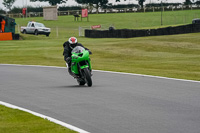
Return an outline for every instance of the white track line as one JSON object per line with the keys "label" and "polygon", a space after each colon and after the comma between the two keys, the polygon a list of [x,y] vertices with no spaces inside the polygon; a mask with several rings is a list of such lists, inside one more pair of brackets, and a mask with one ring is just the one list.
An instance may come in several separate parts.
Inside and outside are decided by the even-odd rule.
{"label": "white track line", "polygon": [[184,81],[191,82],[200,83],[200,81],[193,80],[181,79],[171,78],[158,76],[148,75],[139,74],[129,73],[116,72],[110,71],[95,70],[93,70],[99,72],[114,73],[119,74],[130,75],[144,77],[157,78],[162,79],[175,80],[180,81]]}
{"label": "white track line", "polygon": [[80,133],[90,133],[88,132],[83,130],[76,127],[63,122],[48,116],[43,115],[32,111],[27,109],[16,106],[5,102],[0,101],[0,105],[3,105],[10,108],[16,109],[27,112],[34,115],[48,120],[55,123],[65,127],[69,129],[73,130]]}

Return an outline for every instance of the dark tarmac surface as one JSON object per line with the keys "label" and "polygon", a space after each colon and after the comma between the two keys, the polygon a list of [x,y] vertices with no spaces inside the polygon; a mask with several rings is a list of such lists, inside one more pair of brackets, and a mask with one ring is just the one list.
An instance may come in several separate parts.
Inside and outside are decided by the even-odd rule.
{"label": "dark tarmac surface", "polygon": [[44,67],[22,66],[0,65],[0,101],[6,102],[20,107],[28,109],[41,114],[49,116],[77,127],[92,133],[200,133],[200,82],[192,82],[158,78],[111,73],[94,71],[93,74],[93,86],[91,87],[84,86],[80,87],[74,79],[70,76],[65,68]]}

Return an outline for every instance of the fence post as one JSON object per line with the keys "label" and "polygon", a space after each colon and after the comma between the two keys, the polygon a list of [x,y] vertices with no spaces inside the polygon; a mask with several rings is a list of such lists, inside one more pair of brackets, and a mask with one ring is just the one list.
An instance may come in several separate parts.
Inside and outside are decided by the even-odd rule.
{"label": "fence post", "polygon": [[19,24],[18,25],[18,33],[20,33]]}
{"label": "fence post", "polygon": [[56,25],[56,34],[58,38],[58,27]]}
{"label": "fence post", "polygon": [[174,24],[176,24],[176,16],[174,16]]}
{"label": "fence post", "polygon": [[185,17],[185,22],[183,23],[186,23],[186,14]]}
{"label": "fence post", "polygon": [[81,27],[79,25],[79,36],[81,36]]}

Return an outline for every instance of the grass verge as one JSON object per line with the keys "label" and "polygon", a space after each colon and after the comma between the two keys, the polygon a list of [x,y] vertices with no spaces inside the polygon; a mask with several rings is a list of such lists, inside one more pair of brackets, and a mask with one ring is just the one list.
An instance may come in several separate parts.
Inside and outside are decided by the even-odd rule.
{"label": "grass verge", "polygon": [[15,109],[8,108],[4,106],[0,105],[0,132],[5,133],[39,133],[37,132],[44,133],[66,133],[77,133],[62,126],[56,124],[45,119],[40,119],[42,118],[37,117],[25,112]]}
{"label": "grass verge", "polygon": [[[200,80],[200,39],[199,37],[200,33],[195,33],[191,34],[172,35],[166,36],[144,37],[137,38],[121,39],[114,38],[110,39],[94,39],[81,37],[77,39],[94,53],[91,56],[93,69],[115,71],[143,74],[160,76],[176,78],[185,79],[196,80]],[[54,66],[65,66],[62,54],[63,50],[62,45],[65,40],[63,39],[49,39],[44,36],[40,36],[26,35],[27,36],[31,36],[32,40],[8,41],[4,42],[0,42],[0,63],[11,64],[41,65]]]}

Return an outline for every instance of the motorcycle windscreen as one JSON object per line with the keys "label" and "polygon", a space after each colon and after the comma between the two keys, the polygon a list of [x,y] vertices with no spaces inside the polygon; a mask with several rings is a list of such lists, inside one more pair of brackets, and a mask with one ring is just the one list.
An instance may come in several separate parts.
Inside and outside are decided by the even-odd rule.
{"label": "motorcycle windscreen", "polygon": [[80,46],[76,46],[72,51],[72,53],[82,53],[85,49],[84,48]]}

